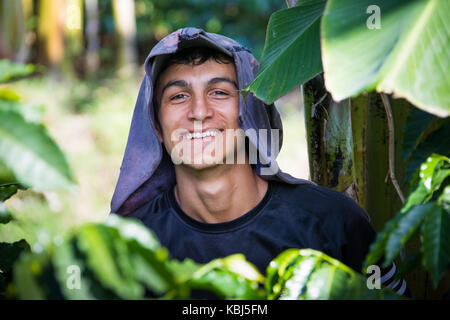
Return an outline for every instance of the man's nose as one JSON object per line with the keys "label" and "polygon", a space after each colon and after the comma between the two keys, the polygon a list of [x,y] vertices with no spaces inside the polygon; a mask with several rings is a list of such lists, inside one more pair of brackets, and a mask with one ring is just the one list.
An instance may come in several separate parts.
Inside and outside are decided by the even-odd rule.
{"label": "man's nose", "polygon": [[192,100],[191,107],[188,114],[188,118],[191,120],[201,120],[201,121],[207,118],[212,117],[213,113],[213,110],[209,104],[206,97],[202,96],[197,96],[199,97],[196,97]]}

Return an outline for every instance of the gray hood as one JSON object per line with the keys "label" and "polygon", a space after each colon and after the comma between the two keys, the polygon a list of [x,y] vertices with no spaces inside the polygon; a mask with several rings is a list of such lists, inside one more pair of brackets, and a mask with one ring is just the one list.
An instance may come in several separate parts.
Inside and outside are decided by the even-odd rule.
{"label": "gray hood", "polygon": [[[258,63],[250,51],[233,40],[221,35],[206,32],[196,28],[184,28],[171,33],[154,46],[145,62],[145,75],[140,88],[133,115],[128,139],[119,177],[111,203],[111,212],[126,215],[131,213],[141,206],[175,185],[175,175],[174,166],[164,147],[159,141],[155,127],[155,121],[153,101],[153,79],[157,73],[160,62],[155,63],[155,59],[165,59],[164,55],[172,54],[185,47],[205,45],[216,48],[233,57],[236,69],[239,89],[243,88],[253,80],[258,70]],[[256,173],[264,179],[281,181],[290,184],[315,184],[311,181],[292,177],[279,169],[275,159],[282,144],[282,125],[279,113],[273,104],[266,105],[251,94],[245,100],[240,94],[239,101],[239,126],[246,134],[250,143],[258,149],[259,157],[257,163],[253,165]],[[271,129],[279,129],[278,142],[279,150],[271,151],[275,136],[271,136]],[[268,129],[266,144],[259,141],[259,129]],[[247,134],[249,131],[257,134]]]}

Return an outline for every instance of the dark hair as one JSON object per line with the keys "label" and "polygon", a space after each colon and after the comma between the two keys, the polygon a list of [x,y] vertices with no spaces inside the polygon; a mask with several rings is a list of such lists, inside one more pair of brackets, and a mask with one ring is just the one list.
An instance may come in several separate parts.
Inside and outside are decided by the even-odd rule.
{"label": "dark hair", "polygon": [[214,59],[218,63],[234,63],[233,58],[215,49],[208,47],[190,47],[188,48],[182,49],[171,55],[169,57],[164,63],[161,68],[155,83],[156,83],[158,79],[160,74],[165,71],[168,67],[175,64],[194,65],[200,65],[209,60],[210,59]]}

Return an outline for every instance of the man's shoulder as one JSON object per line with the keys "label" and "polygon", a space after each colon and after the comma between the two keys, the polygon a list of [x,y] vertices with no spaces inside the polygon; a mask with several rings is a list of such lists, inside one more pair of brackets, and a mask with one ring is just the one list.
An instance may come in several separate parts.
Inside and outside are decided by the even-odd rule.
{"label": "man's shoulder", "polygon": [[314,184],[288,184],[279,182],[275,182],[275,187],[277,190],[276,194],[284,201],[293,205],[296,205],[300,208],[310,211],[321,213],[343,212],[344,213],[356,211],[360,214],[362,210],[354,200],[345,194],[327,187]]}
{"label": "man's shoulder", "polygon": [[171,207],[168,205],[167,196],[169,191],[165,191],[163,192],[162,192],[154,198],[152,200],[148,201],[138,208],[129,215],[127,216],[130,217],[137,218],[142,220],[150,214],[156,214],[161,213],[165,211]]}

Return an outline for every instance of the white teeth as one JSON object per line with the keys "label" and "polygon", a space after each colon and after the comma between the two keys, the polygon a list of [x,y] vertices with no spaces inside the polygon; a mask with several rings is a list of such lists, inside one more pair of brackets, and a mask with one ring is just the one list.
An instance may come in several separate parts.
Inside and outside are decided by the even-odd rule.
{"label": "white teeth", "polygon": [[215,130],[213,131],[207,131],[202,133],[196,132],[198,133],[189,133],[185,135],[184,136],[185,139],[190,140],[194,138],[202,138],[211,136],[212,137],[216,136],[220,133],[219,132]]}

